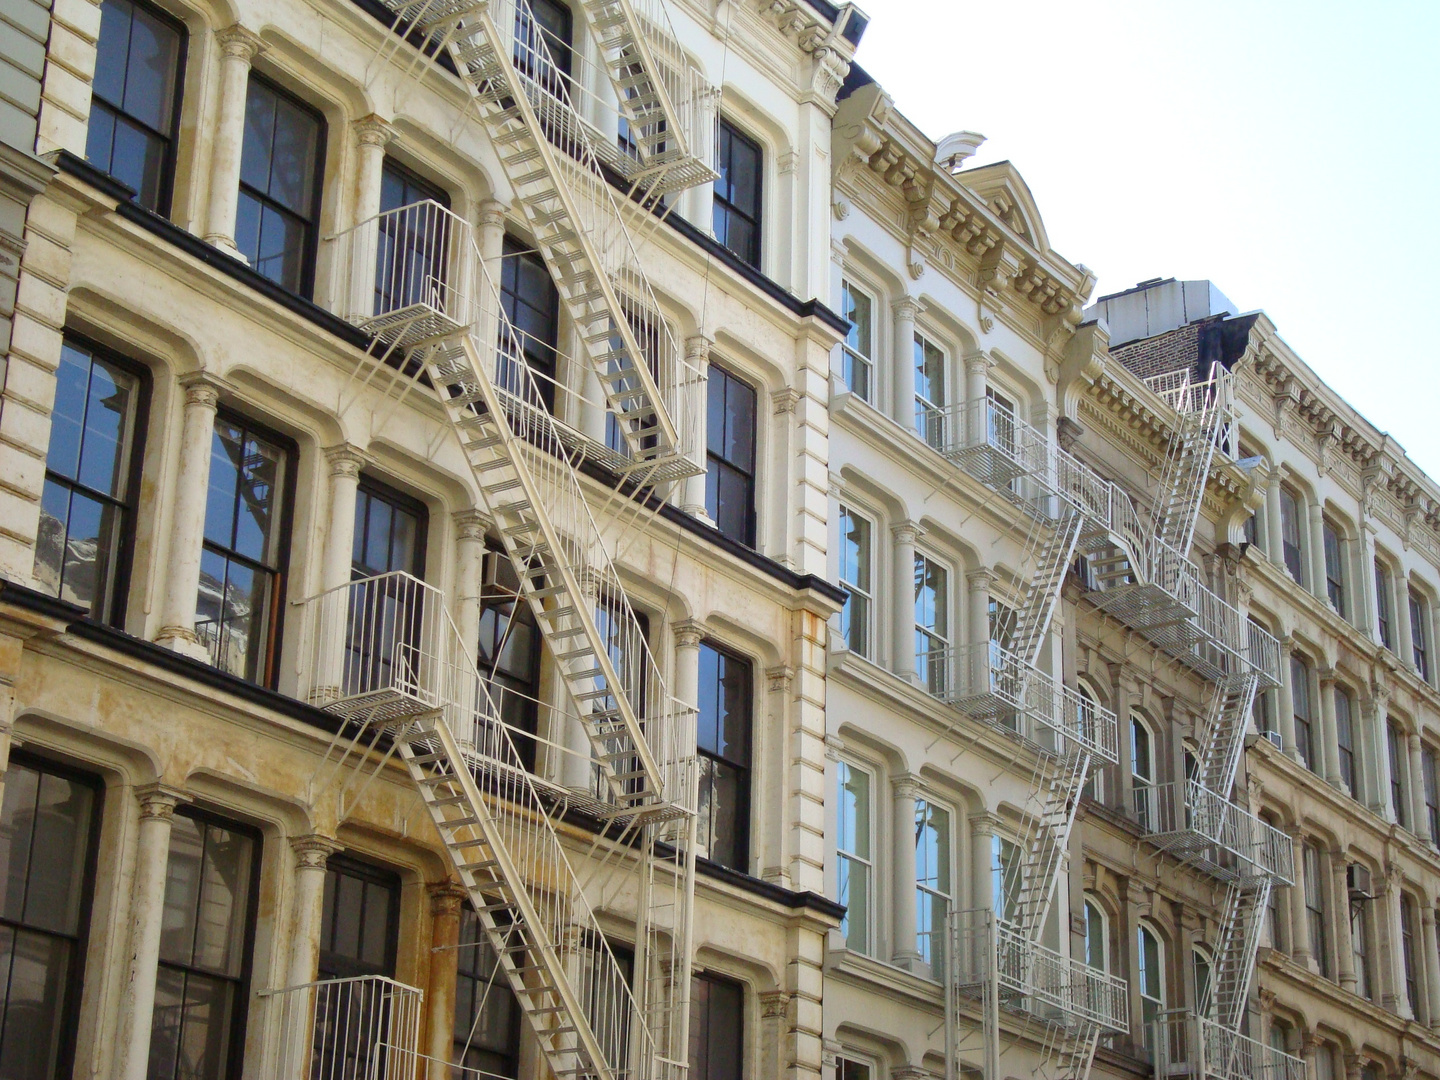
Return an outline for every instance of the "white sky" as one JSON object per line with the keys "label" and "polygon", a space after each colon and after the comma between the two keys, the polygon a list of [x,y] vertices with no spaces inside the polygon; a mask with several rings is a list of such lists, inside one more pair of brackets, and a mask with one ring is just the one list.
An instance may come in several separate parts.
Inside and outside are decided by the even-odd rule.
{"label": "white sky", "polygon": [[1264,308],[1297,354],[1376,426],[1391,433],[1429,475],[1440,480],[1440,356],[1436,325],[1440,305],[1440,0],[1347,2],[1328,0],[1068,0],[858,0],[872,19],[856,58],[932,140],[964,128],[989,137],[973,163],[1011,159],[1033,190],[1053,247],[1067,259],[1088,265],[1099,275],[1096,297],[1152,277],[1209,278],[1243,311]]}

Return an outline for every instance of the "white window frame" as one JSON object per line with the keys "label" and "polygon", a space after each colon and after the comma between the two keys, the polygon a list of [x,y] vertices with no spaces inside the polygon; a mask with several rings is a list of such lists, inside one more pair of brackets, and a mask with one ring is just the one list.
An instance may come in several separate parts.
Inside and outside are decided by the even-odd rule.
{"label": "white window frame", "polygon": [[[875,519],[842,500],[838,514],[840,532],[837,544],[837,581],[848,595],[841,617],[841,630],[848,649],[856,655],[873,660],[873,623],[875,604],[874,586],[875,538]],[[847,515],[864,523],[866,534],[865,550],[861,553],[865,562],[864,573],[871,583],[868,589],[847,578],[842,555],[845,549],[845,523]],[[864,612],[860,628],[862,647],[857,649],[850,633],[846,633],[845,620],[848,614],[853,632],[854,614],[849,597],[861,599]]]}
{"label": "white window frame", "polygon": [[[916,576],[914,593],[910,599],[915,637],[912,644],[917,675],[923,676],[925,688],[934,695],[948,690],[950,661],[948,652],[953,642],[952,633],[951,604],[952,567],[947,561],[917,547],[914,553]],[[943,588],[937,591],[937,613],[943,620],[943,626],[939,629],[921,622],[919,593],[921,577],[918,573],[923,562],[938,569],[944,576]],[[920,648],[922,638],[928,647],[923,657]],[[929,659],[937,653],[941,654],[940,660],[933,662]]]}
{"label": "white window frame", "polygon": [[[1146,1006],[1151,1004],[1156,1017],[1165,1012],[1167,996],[1166,975],[1166,946],[1164,938],[1154,926],[1146,921],[1140,921],[1136,929],[1137,962],[1139,966],[1134,974],[1141,1001],[1141,1041],[1144,1046],[1153,1049],[1153,1035],[1145,1021]],[[1146,976],[1149,970],[1145,960],[1144,937],[1147,933],[1155,942],[1156,964],[1155,973],[1159,992],[1158,996],[1147,993]]]}
{"label": "white window frame", "polygon": [[[946,922],[945,917],[952,908],[954,900],[954,860],[953,843],[955,814],[952,808],[922,795],[915,800],[916,872],[916,948],[923,962],[934,968],[944,955],[943,933]],[[926,868],[922,866],[920,840],[923,808],[944,815],[944,830],[938,841],[937,852],[942,865],[936,868],[936,884],[932,886],[921,880]],[[927,929],[927,921],[922,917],[926,900],[939,909],[938,929],[932,932]],[[940,942],[933,940],[936,934],[940,935]]]}
{"label": "white window frame", "polygon": [[[943,451],[946,444],[946,427],[949,420],[944,411],[946,406],[945,398],[949,396],[949,352],[931,336],[917,328],[914,333],[909,362],[916,367],[917,376],[913,407],[915,412],[914,429],[921,439],[934,449]],[[919,359],[925,356],[927,347],[939,354],[940,388],[941,400],[934,400],[923,395],[918,387]]]}
{"label": "white window frame", "polygon": [[[870,316],[868,352],[851,345],[849,331],[845,340],[841,342],[842,361],[841,378],[848,389],[862,400],[874,405],[877,383],[876,343],[880,335],[876,320],[880,309],[877,292],[860,284],[849,274],[843,274],[841,285],[841,315],[847,319],[848,298],[856,294],[863,297],[870,303]],[[863,365],[867,386],[863,391],[857,389],[847,370],[854,364]]]}
{"label": "white window frame", "polygon": [[[1085,919],[1084,963],[1097,970],[1108,973],[1110,969],[1111,958],[1110,921],[1105,907],[1094,894],[1086,893],[1083,898],[1082,909]],[[1099,925],[1099,958],[1101,962],[1098,966],[1092,963],[1091,920],[1091,911],[1097,917]]]}
{"label": "white window frame", "polygon": [[[1212,1007],[1215,975],[1213,954],[1208,947],[1197,944],[1191,948],[1191,975],[1196,1011],[1202,1015],[1211,1016],[1213,1012]],[[1206,974],[1206,985],[1202,989],[1200,977],[1202,963]],[[1209,996],[1212,1000],[1205,1000]]]}
{"label": "white window frame", "polygon": [[[1023,887],[1024,867],[1020,842],[998,832],[991,836],[991,907],[997,918],[1003,921],[1013,921],[1012,907],[1018,902],[1019,893]],[[1007,874],[1007,851],[1017,862],[1021,879],[1018,883],[1013,896],[1007,888],[1005,880]]]}
{"label": "white window frame", "polygon": [[[1092,757],[1090,768],[1085,787],[1082,793],[1103,804],[1105,800],[1104,768]],[[1097,712],[1101,709],[1100,698],[1093,686],[1087,679],[1079,678],[1076,682],[1076,689],[1079,696],[1088,701]]]}
{"label": "white window frame", "polygon": [[[862,941],[857,945],[851,943],[852,932],[845,933],[847,948],[867,956],[874,946],[875,896],[875,804],[876,772],[862,764],[843,758],[837,763],[835,788],[836,796],[836,899],[842,903],[841,890],[842,867],[861,867],[862,893],[864,897],[863,912]],[[852,851],[840,846],[844,832],[841,826],[844,803],[841,792],[845,782],[844,769],[866,777],[866,826],[864,830],[865,852]],[[853,899],[847,904],[846,924],[850,924],[855,906]],[[846,878],[853,896],[855,879],[853,875]],[[855,839],[861,839],[857,822]],[[842,933],[847,928],[842,923]]]}
{"label": "white window frame", "polygon": [[[1157,770],[1157,750],[1155,730],[1144,713],[1137,708],[1130,711],[1130,725],[1127,751],[1130,763],[1133,809],[1137,820],[1150,829],[1157,828],[1160,809],[1154,793],[1158,783]],[[1137,768],[1136,749],[1134,733],[1137,726],[1146,734],[1145,770],[1142,774]]]}

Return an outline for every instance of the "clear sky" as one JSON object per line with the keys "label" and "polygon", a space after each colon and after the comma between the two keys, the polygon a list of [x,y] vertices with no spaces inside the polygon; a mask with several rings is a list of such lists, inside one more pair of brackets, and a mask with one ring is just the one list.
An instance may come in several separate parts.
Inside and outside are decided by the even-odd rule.
{"label": "clear sky", "polygon": [[1090,1],[858,0],[872,20],[856,58],[890,94],[902,112],[932,139],[966,128],[988,136],[974,163],[1011,160],[1030,184],[1056,251],[1098,273],[1097,297],[1151,277],[1210,278],[1242,311],[1263,308],[1298,355],[1377,427],[1390,433],[1433,478],[1440,480],[1440,97],[1440,2],[1297,0],[1094,0]]}

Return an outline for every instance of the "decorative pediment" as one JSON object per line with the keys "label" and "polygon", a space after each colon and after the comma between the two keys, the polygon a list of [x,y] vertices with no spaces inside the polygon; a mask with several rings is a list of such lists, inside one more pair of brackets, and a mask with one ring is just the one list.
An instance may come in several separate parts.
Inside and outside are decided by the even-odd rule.
{"label": "decorative pediment", "polygon": [[1033,247],[1041,251],[1049,251],[1050,247],[1040,214],[1032,193],[1018,171],[1009,161],[1003,161],[995,164],[964,170],[955,174],[958,180],[982,198],[994,214],[1009,228]]}

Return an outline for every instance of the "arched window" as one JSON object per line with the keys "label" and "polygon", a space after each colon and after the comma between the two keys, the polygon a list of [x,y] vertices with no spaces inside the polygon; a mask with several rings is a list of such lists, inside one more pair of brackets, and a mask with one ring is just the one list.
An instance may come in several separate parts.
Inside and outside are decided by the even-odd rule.
{"label": "arched window", "polygon": [[1142,1008],[1142,1043],[1149,1048],[1156,1047],[1158,1033],[1154,1030],[1165,1007],[1164,964],[1163,951],[1160,939],[1151,927],[1142,923],[1138,928],[1138,965],[1137,980],[1140,991]]}
{"label": "arched window", "polygon": [[1207,950],[1197,947],[1192,950],[1192,963],[1196,1010],[1197,1014],[1208,1017],[1212,1015],[1212,958]]}
{"label": "arched window", "polygon": [[1087,965],[1098,970],[1108,972],[1110,951],[1109,944],[1108,920],[1101,906],[1092,898],[1087,897],[1084,902],[1085,926],[1085,961]]}
{"label": "arched window", "polygon": [[[1089,686],[1081,680],[1077,685],[1077,692],[1079,700],[1077,704],[1077,728],[1083,736],[1098,742],[1096,728],[1098,713],[1098,698]],[[1092,766],[1083,791],[1084,795],[1097,801],[1104,802],[1104,790],[1103,773],[1098,764],[1092,760]]]}
{"label": "arched window", "polygon": [[1158,822],[1154,788],[1156,779],[1154,743],[1149,726],[1138,713],[1132,713],[1130,727],[1131,772],[1134,803],[1136,816],[1142,828],[1148,831],[1156,827]]}

